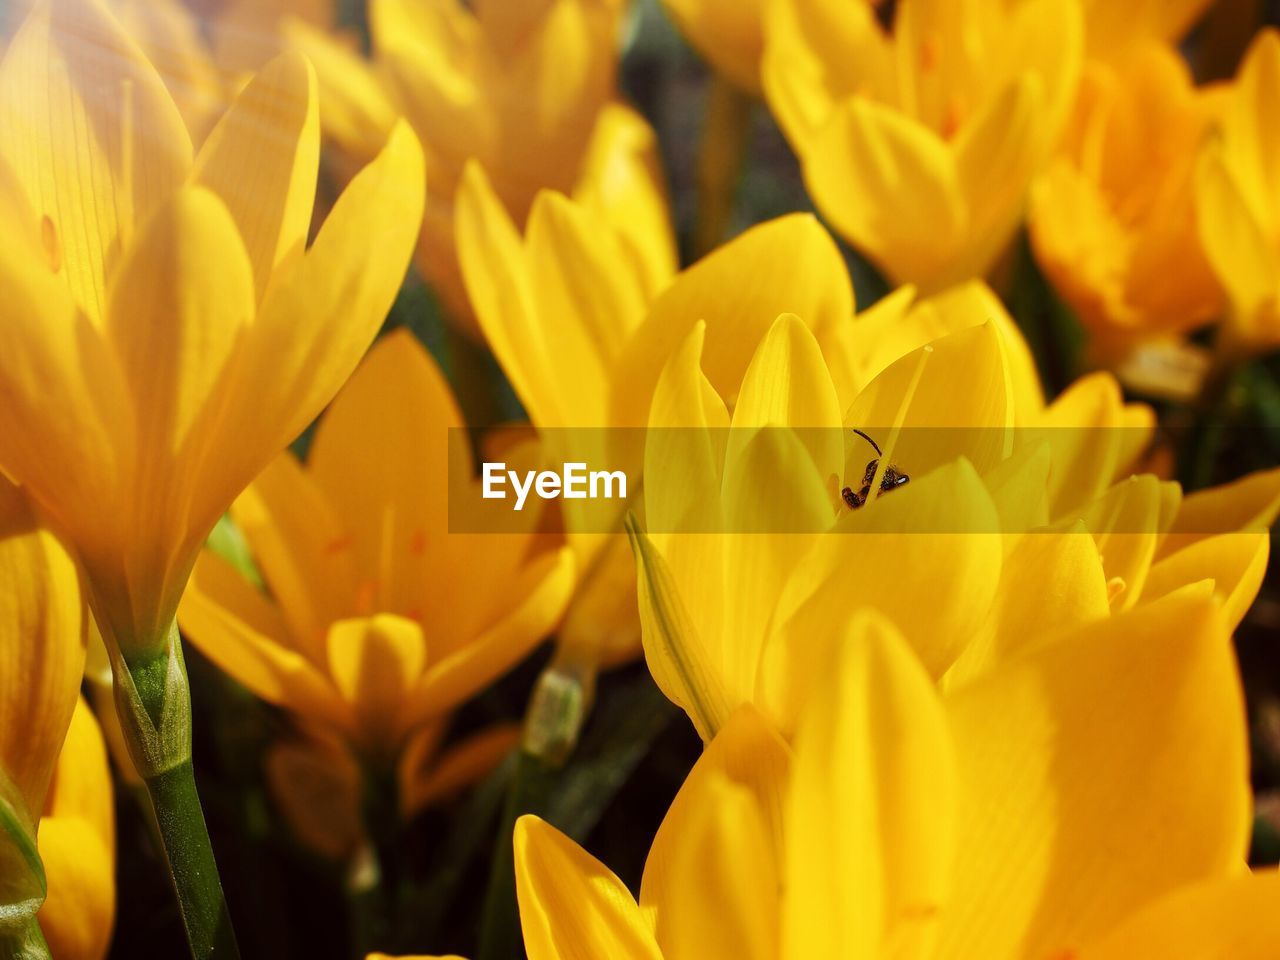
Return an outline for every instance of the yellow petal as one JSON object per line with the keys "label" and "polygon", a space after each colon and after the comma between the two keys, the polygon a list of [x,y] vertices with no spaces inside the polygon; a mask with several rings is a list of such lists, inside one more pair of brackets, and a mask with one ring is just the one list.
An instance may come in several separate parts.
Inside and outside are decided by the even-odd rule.
{"label": "yellow petal", "polygon": [[[748,924],[762,925],[748,939],[756,942],[725,951],[731,956],[750,955],[750,950],[777,944],[776,884],[781,865],[783,837],[782,806],[789,774],[790,750],[759,711],[749,705],[737,709],[710,742],[680,788],[654,838],[645,865],[639,900],[641,906],[654,920],[655,935],[667,958],[700,956],[692,948],[700,942],[699,913],[722,923],[728,917],[740,917],[745,933]],[[728,800],[736,807],[738,831],[750,845],[756,868],[735,870],[739,878],[749,881],[751,889],[734,891],[743,909],[722,906],[711,909],[699,892],[710,887],[696,865],[738,861],[731,852],[700,849],[696,857],[689,856],[697,843],[714,841],[701,817],[717,811],[727,783],[743,790],[756,814],[741,810],[742,802]],[[726,889],[737,886],[730,878],[723,878]],[[775,956],[776,948],[763,956]]]}
{"label": "yellow petal", "polygon": [[[362,591],[377,609],[435,624],[451,619],[453,608],[471,605],[465,599],[429,587],[452,579],[448,529],[449,471],[470,471],[469,458],[459,457],[459,445],[465,445],[463,421],[451,391],[435,362],[407,330],[398,330],[377,342],[319,422],[309,454],[308,472],[349,539],[351,563],[362,580]],[[437,626],[452,637],[453,629]]]}
{"label": "yellow petal", "polygon": [[386,141],[398,116],[389,88],[374,67],[342,38],[293,16],[281,23],[281,33],[288,45],[302,54],[314,65],[320,90],[321,113],[320,118],[324,132],[346,155],[363,162],[372,158]]}
{"label": "yellow petal", "polygon": [[1274,253],[1263,226],[1243,195],[1241,186],[1232,174],[1220,152],[1211,146],[1203,154],[1197,168],[1195,184],[1197,223],[1201,242],[1208,260],[1227,292],[1232,304],[1234,322],[1239,325],[1239,333],[1247,339],[1257,331],[1257,316],[1270,309],[1280,291],[1274,268]]}
{"label": "yellow petal", "polygon": [[615,236],[600,229],[584,209],[561,195],[543,190],[534,201],[527,227],[527,253],[543,347],[557,374],[567,366],[575,371],[574,378],[559,377],[569,418],[562,426],[597,426],[584,418],[602,415],[607,401],[608,375],[629,334],[641,321],[646,303],[636,275],[624,267],[625,256]]}
{"label": "yellow petal", "polygon": [[791,790],[786,808],[787,840],[785,885],[784,956],[791,957],[929,956],[939,917],[950,896],[955,837],[954,806],[956,783],[953,755],[942,708],[932,682],[899,634],[882,618],[863,614],[826,646],[833,660],[829,672],[816,680],[796,737]]}
{"label": "yellow petal", "polygon": [[764,48],[763,21],[766,4],[728,0],[665,0],[665,7],[682,31],[715,68],[747,92],[758,93],[760,88],[759,63]]}
{"label": "yellow petal", "polygon": [[546,425],[570,425],[570,411],[564,408],[560,378],[555,378],[537,307],[524,244],[513,221],[480,164],[474,160],[466,165],[455,199],[456,243],[464,281],[480,327],[506,372],[534,423]]}
{"label": "yellow petal", "polygon": [[81,308],[96,322],[104,312],[106,281],[128,237],[162,205],[184,180],[191,162],[191,143],[182,120],[157,73],[98,0],[42,0],[15,36],[0,64],[0,151],[25,188],[28,200],[57,251],[63,277]]}
{"label": "yellow petal", "polygon": [[722,401],[702,372],[701,363],[706,325],[700,320],[667,362],[655,388],[645,447],[645,477],[644,498],[647,523],[662,545],[666,533],[681,530],[714,529],[719,509],[719,497],[729,416]]}
{"label": "yellow petal", "polygon": [[1027,444],[1015,450],[1014,454],[983,475],[983,479],[998,513],[1002,531],[1006,533],[1019,533],[1046,526],[1050,519],[1049,511],[1048,482],[1052,468],[1052,449],[1048,443],[1042,441]]}
{"label": "yellow petal", "polygon": [[39,846],[50,890],[38,916],[51,950],[60,960],[103,960],[110,942],[115,910],[115,818],[110,770],[103,737],[86,702],[82,698],[77,707],[62,750],[56,776],[39,832]]}
{"label": "yellow petal", "polygon": [[765,814],[750,791],[722,777],[711,777],[703,788],[702,800],[688,810],[681,825],[681,842],[672,849],[668,879],[673,888],[655,934],[665,960],[696,960],[717,955],[748,960],[773,960],[778,956],[780,875],[781,871]]}
{"label": "yellow petal", "polygon": [[804,178],[816,205],[839,231],[897,283],[912,283],[931,291],[966,276],[950,276],[966,224],[955,167],[942,140],[924,126],[896,110],[856,95],[839,105],[802,154]]}
{"label": "yellow petal", "polygon": [[[1014,418],[1013,393],[1005,341],[991,322],[945,336],[893,362],[861,392],[844,415],[844,426],[861,430],[876,438],[887,459],[914,478],[963,456],[981,473],[986,473],[1012,453]],[[849,435],[850,454],[844,475],[845,482],[857,489],[866,464],[875,452]],[[890,438],[899,422],[904,429],[891,448]],[[965,383],[965,389],[957,390],[956,383]]]}
{"label": "yellow petal", "polygon": [[[135,542],[127,572],[144,605],[159,602],[161,615],[171,617],[186,569],[173,570],[174,554],[204,536],[226,504],[201,497],[213,438],[221,423],[237,350],[253,315],[252,274],[233,222],[222,202],[209,191],[197,187],[181,189],[155,216],[123,258],[108,288],[106,330],[124,376],[130,385],[136,420],[137,455],[127,482],[129,494],[125,524]],[[163,635],[164,622],[133,624],[142,636]],[[149,625],[161,632],[146,634]]]}
{"label": "yellow petal", "polygon": [[1204,537],[1222,533],[1266,530],[1274,523],[1280,510],[1280,468],[1252,473],[1238,480],[1190,494],[1183,498],[1169,535],[1162,541],[1159,556],[1163,557]]}
{"label": "yellow petal", "polygon": [[[985,621],[999,581],[1003,550],[994,508],[972,466],[961,460],[844,516],[832,532],[817,539],[812,551],[799,561],[776,605],[773,632],[760,669],[760,694],[773,719],[789,731],[821,667],[824,648],[819,639],[842,629],[861,608],[874,608],[897,626],[935,677],[942,675]],[[920,575],[925,571],[947,571],[945,576]]]}
{"label": "yellow petal", "polygon": [[1136,958],[1179,957],[1198,960],[1270,960],[1280,949],[1280,916],[1273,907],[1280,892],[1280,876],[1272,869],[1251,874],[1207,880],[1179,890],[1159,900],[1125,920],[1100,942],[1079,952],[1079,960],[1132,960]]}
{"label": "yellow petal", "polygon": [[76,540],[83,561],[96,572],[102,564],[117,565],[115,517],[123,508],[117,492],[133,449],[133,414],[121,370],[102,335],[74,305],[63,284],[38,268],[24,251],[9,248],[0,253],[0,286],[5,322],[0,325],[0,350],[7,359],[0,369],[0,463],[8,474],[21,482]]}
{"label": "yellow petal", "polygon": [[790,0],[764,5],[766,45],[760,72],[769,106],[796,152],[804,154],[841,97],[869,84],[874,92],[891,92],[894,82],[893,44],[877,20],[877,10],[867,3],[849,4],[834,0]]}
{"label": "yellow petal", "polygon": [[1091,626],[959,689],[946,703],[957,749],[961,788],[959,869],[953,903],[944,916],[941,955],[1004,958],[1051,955],[1073,949],[1104,933],[1130,912],[1185,883],[1237,869],[1245,853],[1250,829],[1247,742],[1240,688],[1225,624],[1207,592],[1193,589]]}
{"label": "yellow petal", "polygon": [[[756,433],[733,464],[727,464],[723,495],[723,533],[718,544],[723,553],[725,605],[721,629],[700,631],[724,682],[731,704],[754,701],[762,647],[784,583],[806,556],[814,535],[827,532],[833,521],[832,499],[835,493],[812,466],[806,449],[794,432],[784,429],[764,429]],[[687,582],[698,573],[695,565],[686,565],[676,551],[683,537],[667,547],[678,582]]]}
{"label": "yellow petal", "polygon": [[1047,111],[1046,92],[1038,74],[1026,73],[987,103],[980,113],[965,124],[953,147],[957,182],[969,212],[967,228],[970,232],[962,262],[952,267],[958,277],[984,276],[1007,245],[1023,214],[1027,189],[1051,145],[1051,131],[1044,118]]}
{"label": "yellow petal", "polygon": [[192,9],[180,0],[111,0],[111,9],[124,29],[135,39],[162,78],[185,122],[194,144],[201,144],[226,106],[226,94],[218,67],[209,56],[201,25]]}
{"label": "yellow petal", "polygon": [[614,424],[644,426],[654,386],[665,363],[700,318],[708,323],[702,369],[725,402],[733,402],[755,348],[781,313],[793,313],[809,325],[821,343],[826,330],[847,322],[853,313],[853,292],[845,264],[832,238],[811,215],[795,214],[753,227],[680,274],[652,306],[645,321],[626,348],[613,392]]}
{"label": "yellow petal", "polygon": [[1050,477],[1050,492],[1053,518],[1065,517],[1100,496],[1113,481],[1132,468],[1132,456],[1144,448],[1153,432],[1154,424],[1131,417],[1124,405],[1118,381],[1109,373],[1094,373],[1075,381],[1045,410],[1036,427],[1020,432],[1023,443],[1048,442],[1053,449],[1053,467]]}
{"label": "yellow petal", "polygon": [[1015,323],[991,289],[982,281],[973,281],[917,301],[913,287],[901,287],[838,330],[835,340],[822,344],[842,397],[848,396],[847,408],[860,390],[895,361],[944,336],[991,322],[1004,344],[1012,387],[1015,425],[1024,426],[1033,422],[1045,405],[1033,356]]}
{"label": "yellow petal", "polygon": [[[243,394],[226,416],[227,432],[221,439],[225,465],[219,476],[225,483],[225,499],[230,500],[270,457],[301,432],[349,376],[385,318],[402,281],[418,231],[424,184],[422,151],[412,133],[402,123],[396,127],[381,155],[357,175],[340,197],[307,254],[285,266],[269,288],[250,336],[246,341],[239,376],[256,388]],[[247,434],[244,424],[261,425]]]}
{"label": "yellow petal", "polygon": [[602,110],[597,120],[572,199],[587,207],[616,230],[646,297],[652,297],[666,287],[676,273],[678,258],[665,185],[660,167],[659,151],[655,132],[639,113],[623,104],[611,103]]}
{"label": "yellow petal", "polygon": [[1245,55],[1237,76],[1233,95],[1226,101],[1223,119],[1223,140],[1230,166],[1245,200],[1265,224],[1273,224],[1277,211],[1276,204],[1280,197],[1280,180],[1269,160],[1280,147],[1280,125],[1272,109],[1276,89],[1280,86],[1280,34],[1274,29],[1265,29],[1258,32]]}
{"label": "yellow petal", "polygon": [[257,301],[261,300],[274,271],[284,259],[300,257],[305,247],[315,194],[319,160],[320,134],[315,75],[309,63],[299,54],[289,53],[272,60],[249,82],[208,137],[196,160],[193,181],[214,191],[229,208],[249,255]]}
{"label": "yellow petal", "polygon": [[525,945],[530,960],[561,960],[567,958],[617,957],[632,960],[662,960],[662,955],[638,908],[625,886],[603,865],[554,828],[534,816],[523,816],[517,821],[514,838],[516,885]]}
{"label": "yellow petal", "polygon": [[411,724],[440,715],[480,690],[511,668],[553,630],[563,614],[572,592],[575,573],[574,556],[569,550],[563,549],[528,563],[517,577],[502,583],[510,595],[519,599],[500,619],[456,650],[443,657],[436,655],[411,697],[405,722]]}
{"label": "yellow petal", "polygon": [[254,559],[284,617],[292,640],[300,651],[318,664],[325,659],[325,634],[331,622],[359,612],[357,579],[351,537],[316,482],[288,451],[271,462],[232,506],[231,515],[248,542]]}
{"label": "yellow petal", "polygon": [[790,427],[804,446],[819,477],[841,473],[844,460],[840,410],[835,389],[816,340],[807,326],[794,315],[784,314],[776,320],[754,354],[745,374],[732,418],[726,453],[726,474],[733,471],[755,427]]}
{"label": "yellow petal", "polygon": [[264,700],[343,728],[349,723],[349,714],[318,664],[292,648],[287,626],[279,611],[226,561],[206,550],[198,559],[177,613],[180,627],[209,659]]}
{"label": "yellow petal", "polygon": [[505,723],[492,726],[466,738],[449,748],[427,765],[408,767],[402,761],[399,767],[400,807],[402,817],[408,820],[431,804],[447,799],[491,773],[519,744],[522,733],[520,724]]}
{"label": "yellow petal", "polygon": [[64,546],[40,524],[21,493],[0,477],[0,756],[0,769],[14,785],[31,818],[39,816],[75,706],[84,665],[87,621],[74,562]]}
{"label": "yellow petal", "polygon": [[356,714],[366,736],[375,743],[398,735],[397,720],[406,696],[419,680],[428,657],[422,627],[415,622],[390,614],[379,614],[369,618],[343,620],[331,625],[328,634],[329,671],[336,688]]}
{"label": "yellow petal", "polygon": [[987,621],[945,676],[948,688],[968,681],[1044,642],[1047,638],[1108,617],[1110,613],[1106,573],[1095,542],[1082,523],[1065,532],[1030,532],[1018,537],[1005,556],[999,585]]}
{"label": "yellow petal", "polygon": [[1163,483],[1150,474],[1133,477],[1116,485],[1096,501],[1059,523],[1066,530],[1080,521],[1093,536],[1108,580],[1118,582],[1124,590],[1112,596],[1113,608],[1119,610],[1128,609],[1137,603],[1142,593],[1161,533],[1172,520],[1181,489],[1174,483]]}
{"label": "yellow petal", "polygon": [[1142,603],[1156,600],[1186,585],[1209,579],[1214,580],[1214,593],[1222,604],[1223,614],[1232,631],[1239,625],[1259,592],[1266,572],[1270,541],[1265,533],[1227,533],[1200,540],[1158,561],[1152,566],[1142,592]]}

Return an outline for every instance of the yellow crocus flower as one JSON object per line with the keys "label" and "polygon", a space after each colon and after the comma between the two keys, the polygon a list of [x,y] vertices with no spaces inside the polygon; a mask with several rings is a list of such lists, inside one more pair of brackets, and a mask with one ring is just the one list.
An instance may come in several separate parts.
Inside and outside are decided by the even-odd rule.
{"label": "yellow crocus flower", "polygon": [[[457,197],[457,247],[464,278],[479,326],[541,434],[544,458],[551,463],[575,461],[625,470],[635,458],[624,432],[612,433],[602,427],[633,425],[614,421],[610,393],[625,362],[624,349],[658,293],[669,284],[675,272],[675,247],[664,196],[654,171],[642,161],[654,146],[647,125],[620,109],[610,122],[628,125],[636,141],[632,160],[606,150],[598,162],[615,166],[590,179],[572,198],[549,190],[537,194],[522,237],[478,163],[469,164]],[[624,542],[601,534],[595,518],[566,504],[563,519],[585,588],[561,634],[571,658],[585,665],[634,653],[636,638],[634,611],[626,602],[630,559]],[[609,210],[628,211],[614,223]],[[609,572],[621,564],[622,576]]]}
{"label": "yellow crocus flower", "polygon": [[52,953],[59,960],[102,960],[107,954],[115,915],[115,816],[110,769],[102,733],[86,701],[81,698],[73,714],[39,826],[39,850],[50,890],[38,918]]}
{"label": "yellow crocus flower", "polygon": [[[807,317],[822,340],[834,344],[853,323],[854,295],[844,262],[831,236],[809,215],[795,215],[758,225],[673,278],[671,238],[660,193],[648,177],[623,177],[629,167],[620,165],[615,176],[596,180],[613,184],[613,208],[630,207],[629,230],[615,224],[600,202],[580,190],[571,198],[548,191],[538,195],[523,237],[499,203],[478,165],[470,167],[458,195],[458,250],[480,326],[541,435],[547,461],[576,460],[638,472],[644,454],[636,447],[664,361],[700,315],[708,318],[707,369],[726,392],[735,391],[755,345],[781,310],[797,310]],[[564,653],[581,665],[616,660],[634,653],[638,636],[634,604],[627,586],[633,576],[632,559],[621,536],[608,537],[598,512],[564,510],[563,516],[583,580],[560,635]]]}
{"label": "yellow crocus flower", "polygon": [[[70,726],[78,728],[69,745],[74,754],[80,726],[72,722],[84,666],[88,622],[74,560],[63,543],[50,532],[19,490],[0,478],[0,919],[0,946],[10,950],[27,935],[39,939],[34,917],[48,891],[48,876],[37,848],[38,824],[58,774],[59,756]],[[83,914],[73,902],[61,915],[70,923],[90,923],[101,886],[90,885],[85,892],[88,899]],[[73,889],[65,889],[54,897],[74,896],[75,877],[70,880]],[[109,803],[109,793],[94,802]]]}
{"label": "yellow crocus flower", "polygon": [[[856,332],[827,349],[861,386],[847,403],[840,398],[818,339],[798,318],[781,316],[757,349],[738,388],[728,392],[712,383],[699,324],[667,363],[654,396],[645,453],[645,536],[636,531],[644,650],[658,683],[708,739],[738,704],[754,703],[789,731],[804,691],[795,684],[816,650],[810,641],[866,606],[888,616],[912,643],[934,676],[952,685],[1040,637],[1057,623],[1086,623],[1153,601],[1189,584],[1209,580],[1235,626],[1259,590],[1269,551],[1265,531],[1280,509],[1280,469],[1184,500],[1179,485],[1133,474],[1155,426],[1151,409],[1124,403],[1115,380],[1105,373],[1084,379],[1046,407],[1021,340],[988,290],[973,285],[897,313],[904,355],[890,361],[871,337],[855,363]],[[850,511],[839,499],[842,485],[857,490],[870,460],[908,472],[910,484]],[[877,434],[885,452],[878,458],[853,429]],[[1050,583],[1057,604],[1044,601]]]}
{"label": "yellow crocus flower", "polygon": [[[1014,403],[1005,338],[991,322],[949,334],[887,365],[843,411],[816,339],[798,318],[783,315],[759,344],[730,409],[702,372],[703,328],[697,326],[665,368],[655,394],[645,459],[647,540],[637,537],[646,656],[661,687],[688,711],[706,740],[738,703],[766,703],[785,728],[792,708],[788,679],[791,636],[802,636],[824,619],[871,605],[889,614],[914,639],[937,676],[958,656],[968,632],[980,626],[1003,564],[997,498],[984,482],[1007,458],[1014,440]],[[856,487],[874,453],[863,441],[849,442],[852,428],[880,433],[881,465],[898,464],[912,476],[910,484],[855,511],[839,505],[841,485]],[[945,579],[927,575],[945,568]]]}
{"label": "yellow crocus flower", "polygon": [[[525,533],[450,533],[451,484],[478,487],[461,416],[442,376],[427,353],[406,331],[381,339],[320,421],[305,465],[286,452],[269,465],[232,506],[231,515],[246,537],[270,594],[257,589],[226,560],[206,549],[196,565],[178,615],[183,630],[212,661],[264,699],[291,712],[301,724],[372,765],[392,771],[411,748],[416,761],[401,780],[406,791],[419,782],[450,710],[502,675],[557,625],[573,583],[573,558],[567,549],[545,551],[536,532],[540,511],[529,507]],[[275,762],[299,767],[297,750]]]}
{"label": "yellow crocus flower", "polygon": [[0,285],[5,291],[0,357],[0,469],[23,485],[77,550],[88,598],[112,661],[117,708],[133,762],[152,799],[193,954],[235,949],[195,786],[191,760],[190,701],[174,614],[202,542],[231,501],[271,457],[303,430],[349,376],[386,315],[409,263],[423,198],[423,155],[408,127],[396,127],[381,155],[353,180],[307,247],[319,160],[319,127],[311,66],[297,54],[280,56],[249,82],[195,157],[186,126],[158,74],[99,0],[41,0],[0,59]]}
{"label": "yellow crocus flower", "polygon": [[[295,20],[286,30],[293,44],[315,60],[324,90],[326,132],[352,157],[367,155],[370,138],[378,138],[392,118],[402,113],[417,131],[427,154],[428,202],[416,263],[456,322],[474,333],[475,323],[460,273],[454,237],[454,203],[469,160],[479,162],[504,208],[519,225],[524,225],[539,189],[547,188],[570,194],[609,170],[592,159],[615,151],[624,158],[634,153],[636,126],[645,127],[637,114],[618,122],[615,90],[621,0],[534,0],[518,3],[496,0],[470,4],[455,0],[425,4],[410,0],[372,0],[369,11],[373,58],[370,63],[326,34]],[[613,222],[626,224],[626,209],[617,211]],[[601,181],[607,200],[608,179]]]}
{"label": "yellow crocus flower", "polygon": [[1280,134],[1280,116],[1275,107],[1280,88],[1280,33],[1266,28],[1254,41],[1227,96],[1220,128],[1204,147],[1196,177],[1196,202],[1200,234],[1208,259],[1227,293],[1229,308],[1222,352],[1247,354],[1274,349],[1280,340],[1280,179],[1275,174],[1275,143]]}
{"label": "yellow crocus flower", "polygon": [[830,637],[792,748],[749,706],[734,713],[692,770],[653,840],[637,901],[609,869],[543,821],[525,816],[515,827],[517,887],[529,959],[742,957],[764,960],[846,957],[914,959],[1068,957],[1107,960],[1197,955],[1262,960],[1280,950],[1280,922],[1270,904],[1280,885],[1273,871],[1249,876],[1244,865],[1250,829],[1247,745],[1242,696],[1226,626],[1206,592],[1193,588],[1148,608],[1061,635],[975,682],[940,695],[908,645],[886,620],[865,615]]}
{"label": "yellow crocus flower", "polygon": [[965,0],[901,0],[890,33],[884,30],[871,3],[836,0],[783,0],[768,8],[762,78],[768,102],[802,163],[805,180],[814,202],[836,229],[896,283],[915,283],[927,293],[986,273],[1001,254],[1021,218],[1028,186],[1049,156],[1066,119],[1079,75],[1082,39],[1079,5],[1065,0]]}
{"label": "yellow crocus flower", "polygon": [[421,155],[410,131],[399,127],[380,158],[346,190],[309,250],[306,246],[320,142],[311,67],[294,54],[275,60],[244,90],[195,159],[182,120],[156,74],[97,0],[53,0],[40,5],[13,41],[0,67],[0,158],[12,216],[0,260],[8,296],[0,386],[3,405],[0,462],[47,509],[74,542],[87,572],[97,619],[110,646],[132,655],[161,650],[191,565],[212,524],[260,466],[304,428],[349,375],[386,314],[409,256],[421,194]]}
{"label": "yellow crocus flower", "polygon": [[1193,191],[1195,156],[1213,115],[1211,94],[1196,90],[1187,67],[1173,49],[1152,43],[1136,49],[1119,69],[1094,63],[1087,68],[1061,151],[1034,187],[1030,212],[1031,238],[1038,260],[1055,287],[1090,331],[1095,359],[1118,359],[1138,341],[1158,335],[1184,333],[1218,316],[1222,306],[1222,291],[1200,245]]}

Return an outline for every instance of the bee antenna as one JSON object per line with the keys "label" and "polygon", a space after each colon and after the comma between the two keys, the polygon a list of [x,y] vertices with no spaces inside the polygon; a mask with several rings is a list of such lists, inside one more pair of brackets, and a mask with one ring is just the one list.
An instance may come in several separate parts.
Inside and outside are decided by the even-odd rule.
{"label": "bee antenna", "polygon": [[853,432],[868,442],[874,449],[878,456],[883,456],[882,452],[876,441],[867,434],[861,430],[856,428],[851,428]]}

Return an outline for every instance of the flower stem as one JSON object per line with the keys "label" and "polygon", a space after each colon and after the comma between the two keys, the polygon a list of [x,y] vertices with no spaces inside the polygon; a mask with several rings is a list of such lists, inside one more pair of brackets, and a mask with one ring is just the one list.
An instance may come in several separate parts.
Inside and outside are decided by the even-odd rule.
{"label": "flower stem", "polygon": [[1242,374],[1245,364],[1241,355],[1228,344],[1219,348],[1215,354],[1213,365],[1205,379],[1196,407],[1197,416],[1190,439],[1185,448],[1187,452],[1180,474],[1188,493],[1209,486],[1213,481],[1229,423],[1237,416],[1242,403]]}
{"label": "flower stem", "polygon": [[146,787],[194,960],[238,960],[239,955],[195,782],[191,750],[191,708],[188,680],[176,623],[171,625],[165,640],[156,651],[126,659],[115,643],[110,643],[117,715],[133,762]]}
{"label": "flower stem", "polygon": [[513,838],[515,823],[523,813],[543,813],[560,770],[576,746],[584,718],[590,680],[580,669],[553,661],[540,676],[527,709],[521,746],[516,755],[516,763],[499,827],[482,914],[478,960],[512,960],[520,956],[520,928],[516,895]]}
{"label": "flower stem", "polygon": [[239,954],[196,787],[192,763],[188,761],[146,782],[192,952],[196,959],[234,960]]}
{"label": "flower stem", "polygon": [[724,238],[730,226],[737,189],[743,165],[750,126],[752,100],[723,76],[716,75],[711,79],[704,128],[697,159],[696,180],[698,197],[697,216],[693,238],[694,256],[701,256],[716,248]]}
{"label": "flower stem", "polygon": [[0,960],[51,960],[51,954],[36,917],[32,916],[23,926],[0,931]]}

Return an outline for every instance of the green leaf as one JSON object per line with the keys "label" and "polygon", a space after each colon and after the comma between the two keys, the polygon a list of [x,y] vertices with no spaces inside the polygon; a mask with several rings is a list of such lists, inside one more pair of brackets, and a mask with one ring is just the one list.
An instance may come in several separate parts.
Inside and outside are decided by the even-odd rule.
{"label": "green leaf", "polygon": [[4,772],[0,769],[0,932],[7,936],[14,936],[28,925],[45,899],[47,887],[43,866],[38,853],[34,821],[29,814],[24,801],[16,787]]}

